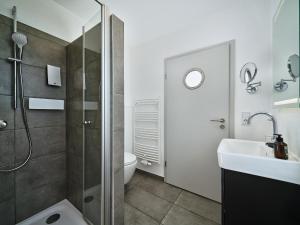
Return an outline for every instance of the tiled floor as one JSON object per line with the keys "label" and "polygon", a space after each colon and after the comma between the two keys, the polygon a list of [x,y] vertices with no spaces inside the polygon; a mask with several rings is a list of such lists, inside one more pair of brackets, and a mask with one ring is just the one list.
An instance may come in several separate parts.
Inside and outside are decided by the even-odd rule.
{"label": "tiled floor", "polygon": [[157,177],[150,176],[139,172],[136,172],[130,183],[126,186],[125,197],[125,225],[217,225],[221,223],[221,205],[215,202],[165,183]]}

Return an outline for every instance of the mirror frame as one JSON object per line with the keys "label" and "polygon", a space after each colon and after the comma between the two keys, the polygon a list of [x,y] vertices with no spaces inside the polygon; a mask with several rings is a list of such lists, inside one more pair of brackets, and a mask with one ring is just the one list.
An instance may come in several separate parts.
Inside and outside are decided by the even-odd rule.
{"label": "mirror frame", "polygon": [[[288,71],[291,77],[295,80],[297,78],[299,78],[299,62],[299,56],[296,54],[292,54],[294,55],[289,56],[287,65],[288,69]],[[298,70],[295,74],[295,67],[296,69],[297,70]]]}
{"label": "mirror frame", "polygon": [[[241,83],[243,83],[248,84],[254,80],[257,74],[257,68],[256,64],[252,62],[247,62],[249,63],[244,64],[241,69],[240,72],[240,79]],[[246,81],[245,76],[246,76],[246,72],[247,73],[250,79],[248,80],[250,81]],[[250,66],[254,68],[249,68]],[[254,71],[250,70],[253,69]],[[251,76],[251,77],[249,76],[250,74]],[[252,73],[253,71],[253,75]]]}

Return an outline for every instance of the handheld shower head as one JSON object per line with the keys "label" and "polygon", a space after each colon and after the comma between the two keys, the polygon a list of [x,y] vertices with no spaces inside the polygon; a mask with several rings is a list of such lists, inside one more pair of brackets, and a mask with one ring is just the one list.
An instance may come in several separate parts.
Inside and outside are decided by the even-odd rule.
{"label": "handheld shower head", "polygon": [[12,39],[19,48],[22,49],[24,45],[25,46],[27,43],[27,36],[19,32],[14,32],[12,35]]}
{"label": "handheld shower head", "polygon": [[22,51],[23,47],[27,44],[27,36],[25,34],[18,32],[14,32],[12,35],[12,39],[17,46],[19,47],[20,51],[20,59],[22,55]]}

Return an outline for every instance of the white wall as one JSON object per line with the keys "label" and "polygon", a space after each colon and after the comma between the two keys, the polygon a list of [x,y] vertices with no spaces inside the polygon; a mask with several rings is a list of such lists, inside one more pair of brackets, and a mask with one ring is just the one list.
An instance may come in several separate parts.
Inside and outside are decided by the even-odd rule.
{"label": "white wall", "polygon": [[[235,64],[234,68],[235,86],[235,127],[235,137],[256,140],[265,140],[265,135],[271,135],[272,131],[270,122],[263,118],[254,119],[251,126],[241,126],[241,113],[246,112],[271,111],[272,107],[271,98],[272,89],[271,62],[271,13],[269,0],[252,0],[250,1],[237,1],[235,5],[230,8],[224,9],[192,24],[184,29],[132,48],[130,50],[130,72],[126,75],[125,80],[130,80],[130,88],[125,89],[126,96],[125,103],[130,115],[129,109],[133,104],[136,99],[147,98],[155,98],[160,97],[163,104],[164,92],[163,82],[164,68],[164,59],[168,57],[213,45],[230,40],[235,40]],[[261,81],[263,85],[255,95],[248,95],[245,90],[245,85],[240,83],[239,76],[239,72],[242,65],[251,60],[256,63],[258,67],[258,74],[256,80]],[[159,175],[164,176],[163,164],[159,166],[154,166],[144,169]],[[127,125],[130,124],[130,118],[127,114],[126,118],[126,138],[132,139],[131,127]],[[126,151],[132,151],[132,145],[126,144]],[[163,131],[161,137],[163,140]]]}

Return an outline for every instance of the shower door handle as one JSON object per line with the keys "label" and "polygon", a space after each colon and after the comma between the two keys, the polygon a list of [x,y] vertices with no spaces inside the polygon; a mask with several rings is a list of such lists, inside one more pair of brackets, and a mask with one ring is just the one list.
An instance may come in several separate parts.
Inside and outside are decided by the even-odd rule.
{"label": "shower door handle", "polygon": [[84,121],[84,125],[91,125],[92,123],[92,121],[88,120],[89,121]]}

